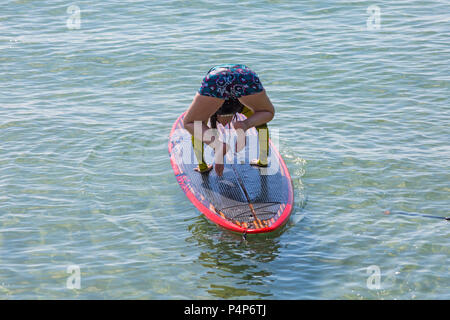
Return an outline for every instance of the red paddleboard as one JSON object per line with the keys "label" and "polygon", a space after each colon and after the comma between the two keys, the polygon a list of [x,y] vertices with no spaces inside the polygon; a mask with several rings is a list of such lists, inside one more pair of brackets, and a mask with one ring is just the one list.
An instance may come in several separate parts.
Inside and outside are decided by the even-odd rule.
{"label": "red paddleboard", "polygon": [[[233,153],[232,157],[228,156],[225,160],[223,176],[218,176],[214,169],[207,173],[199,173],[194,170],[198,163],[193,150],[190,133],[184,129],[183,123],[184,113],[175,121],[170,134],[168,148],[171,163],[176,179],[182,190],[195,207],[211,221],[223,228],[240,233],[262,233],[274,231],[284,225],[288,220],[293,209],[294,198],[292,181],[287,168],[281,156],[273,143],[269,140],[269,165],[266,169],[249,165],[250,160],[258,157],[257,129],[253,128],[246,131],[247,141],[244,149],[238,153]],[[206,163],[213,164],[213,150],[205,144],[204,150]],[[218,123],[218,128],[223,135],[228,132]],[[238,114],[238,120],[246,119],[244,115]],[[234,146],[233,142],[228,144]]]}

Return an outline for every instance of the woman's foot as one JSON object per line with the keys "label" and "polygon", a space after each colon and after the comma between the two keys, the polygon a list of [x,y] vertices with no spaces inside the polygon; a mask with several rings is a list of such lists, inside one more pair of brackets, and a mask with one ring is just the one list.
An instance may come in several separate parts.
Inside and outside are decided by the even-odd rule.
{"label": "woman's foot", "polygon": [[266,167],[269,165],[266,163],[265,164],[260,161],[260,159],[255,159],[251,161],[250,164],[251,165],[253,166]]}
{"label": "woman's foot", "polygon": [[200,173],[206,173],[212,170],[213,166],[214,165],[206,165],[206,164],[203,166],[200,165],[193,169],[196,171]]}

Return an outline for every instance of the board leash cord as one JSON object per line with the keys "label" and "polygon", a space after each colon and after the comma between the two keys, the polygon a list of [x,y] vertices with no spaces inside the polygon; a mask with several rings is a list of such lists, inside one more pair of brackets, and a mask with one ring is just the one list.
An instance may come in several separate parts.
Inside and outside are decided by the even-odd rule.
{"label": "board leash cord", "polygon": [[398,211],[385,210],[384,213],[385,215],[396,214],[408,216],[421,217],[428,218],[439,219],[443,220],[450,221],[450,217],[446,217],[430,215],[417,213],[410,213],[406,212]]}

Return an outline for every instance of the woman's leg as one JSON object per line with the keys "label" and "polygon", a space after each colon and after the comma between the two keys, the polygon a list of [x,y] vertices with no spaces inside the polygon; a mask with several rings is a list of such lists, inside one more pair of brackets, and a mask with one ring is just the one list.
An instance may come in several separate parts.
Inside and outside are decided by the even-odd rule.
{"label": "woman's leg", "polygon": [[[213,166],[207,164],[204,160],[204,144],[203,139],[205,131],[209,129],[209,128],[206,124],[210,116],[223,104],[223,100],[214,97],[204,96],[197,93],[195,96],[191,105],[187,111],[184,120],[184,127],[192,134],[192,142],[194,153],[199,164],[195,170],[202,173],[210,171]],[[199,130],[195,130],[195,122],[200,123]]]}
{"label": "woman's leg", "polygon": [[255,159],[257,160],[251,162],[252,165],[256,165],[264,167],[268,166],[269,143],[269,132],[267,124],[266,124],[261,125],[256,127],[258,133],[259,153],[259,159]]}
{"label": "woman's leg", "polygon": [[[259,158],[251,161],[250,164],[264,167],[268,165],[269,140],[269,133],[267,124],[263,124],[255,127],[258,133],[259,154]],[[252,110],[245,106],[242,111],[242,114],[248,118],[252,116],[254,113]]]}
{"label": "woman's leg", "polygon": [[190,106],[186,112],[184,119],[184,127],[193,135],[194,123],[196,121],[201,121],[207,123],[210,117],[223,105],[224,99],[209,96],[205,96],[197,93],[194,98]]}
{"label": "woman's leg", "polygon": [[191,138],[194,152],[195,155],[198,162],[198,167],[194,168],[194,170],[202,173],[210,171],[212,169],[212,165],[208,165],[204,160],[204,143],[194,138],[193,134]]}

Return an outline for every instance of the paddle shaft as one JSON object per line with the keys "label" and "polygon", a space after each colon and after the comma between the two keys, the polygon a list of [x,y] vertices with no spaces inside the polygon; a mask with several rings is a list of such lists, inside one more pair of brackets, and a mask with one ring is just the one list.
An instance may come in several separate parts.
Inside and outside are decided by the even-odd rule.
{"label": "paddle shaft", "polygon": [[254,217],[255,221],[255,223],[257,222],[257,218],[256,213],[250,200],[250,198],[246,190],[242,180],[241,179],[239,175],[235,169],[233,165],[231,165],[241,187],[244,193],[251,211]]}

